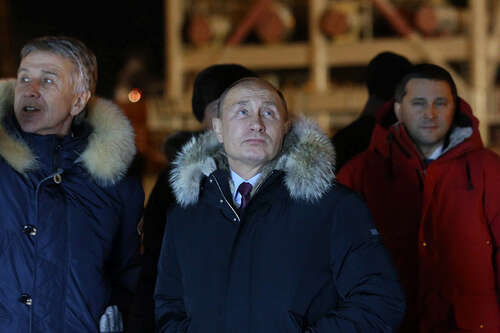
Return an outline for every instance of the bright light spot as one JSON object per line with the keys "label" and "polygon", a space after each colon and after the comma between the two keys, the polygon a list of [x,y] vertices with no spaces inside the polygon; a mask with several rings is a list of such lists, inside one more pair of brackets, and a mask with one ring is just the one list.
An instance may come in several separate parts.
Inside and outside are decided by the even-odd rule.
{"label": "bright light spot", "polygon": [[139,89],[135,88],[134,88],[130,90],[128,94],[128,98],[130,102],[135,103],[139,101],[141,99],[142,95],[141,91]]}

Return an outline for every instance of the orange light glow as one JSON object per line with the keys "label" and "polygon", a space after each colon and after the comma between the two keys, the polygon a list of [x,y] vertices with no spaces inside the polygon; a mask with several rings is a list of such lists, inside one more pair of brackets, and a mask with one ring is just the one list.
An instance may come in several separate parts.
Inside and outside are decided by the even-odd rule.
{"label": "orange light glow", "polygon": [[135,88],[132,88],[128,94],[128,98],[130,102],[135,103],[139,101],[141,99],[142,95],[141,91],[139,89]]}

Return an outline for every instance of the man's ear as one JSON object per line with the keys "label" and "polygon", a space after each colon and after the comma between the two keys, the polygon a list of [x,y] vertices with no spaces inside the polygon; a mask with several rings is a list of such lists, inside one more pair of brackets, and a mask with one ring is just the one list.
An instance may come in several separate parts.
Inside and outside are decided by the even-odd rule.
{"label": "man's ear", "polygon": [[82,112],[87,104],[91,96],[91,92],[87,90],[86,92],[80,93],[75,96],[70,114],[73,116],[75,116]]}
{"label": "man's ear", "polygon": [[399,102],[395,102],[394,105],[394,112],[399,123],[400,121],[401,123],[401,104]]}
{"label": "man's ear", "polygon": [[220,118],[214,117],[212,120],[213,129],[219,142],[219,143],[223,143],[222,126],[222,121]]}

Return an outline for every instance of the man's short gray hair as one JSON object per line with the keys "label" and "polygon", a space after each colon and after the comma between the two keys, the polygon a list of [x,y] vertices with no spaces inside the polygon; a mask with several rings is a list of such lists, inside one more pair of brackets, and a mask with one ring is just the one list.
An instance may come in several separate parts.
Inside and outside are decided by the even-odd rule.
{"label": "man's short gray hair", "polygon": [[22,59],[31,53],[36,51],[49,52],[61,56],[70,60],[75,64],[78,76],[78,82],[76,82],[75,87],[79,92],[90,91],[93,96],[96,88],[97,78],[97,62],[95,54],[83,43],[75,38],[60,36],[44,36],[30,41],[24,45],[20,53]]}

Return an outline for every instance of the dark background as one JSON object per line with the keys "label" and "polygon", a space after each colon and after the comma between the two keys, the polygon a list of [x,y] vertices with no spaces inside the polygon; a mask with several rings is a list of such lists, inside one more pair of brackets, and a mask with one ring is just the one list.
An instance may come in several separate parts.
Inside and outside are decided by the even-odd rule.
{"label": "dark background", "polygon": [[164,74],[164,7],[163,0],[85,1],[49,1],[5,0],[7,4],[8,29],[10,36],[10,52],[13,53],[14,64],[17,69],[19,52],[24,43],[33,38],[45,35],[65,35],[78,38],[94,51],[97,57],[99,69],[99,76],[97,88],[97,94],[108,98],[112,97],[118,73],[127,58],[131,55],[140,55],[148,59],[148,65],[153,75],[162,78]]}

